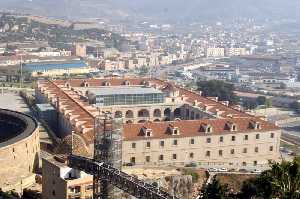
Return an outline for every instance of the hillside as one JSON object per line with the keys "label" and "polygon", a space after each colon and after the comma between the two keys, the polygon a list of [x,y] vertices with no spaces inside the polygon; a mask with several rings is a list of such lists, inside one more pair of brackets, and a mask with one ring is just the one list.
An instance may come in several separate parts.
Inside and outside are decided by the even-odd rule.
{"label": "hillside", "polygon": [[140,20],[150,18],[156,20],[173,22],[184,21],[192,21],[223,20],[221,19],[230,20],[240,17],[246,17],[260,19],[274,19],[290,18],[300,20],[300,14],[298,11],[300,8],[300,0],[290,0],[286,1],[280,0],[209,0],[159,0],[8,0],[0,0],[0,5],[2,9],[20,11],[35,14],[74,19],[95,17],[113,20],[118,20],[131,19]]}

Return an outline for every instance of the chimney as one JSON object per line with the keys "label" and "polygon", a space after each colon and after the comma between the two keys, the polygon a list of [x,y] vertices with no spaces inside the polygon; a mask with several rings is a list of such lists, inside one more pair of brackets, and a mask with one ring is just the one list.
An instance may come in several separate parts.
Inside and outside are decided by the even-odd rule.
{"label": "chimney", "polygon": [[194,100],[193,106],[197,106],[198,102],[197,100]]}

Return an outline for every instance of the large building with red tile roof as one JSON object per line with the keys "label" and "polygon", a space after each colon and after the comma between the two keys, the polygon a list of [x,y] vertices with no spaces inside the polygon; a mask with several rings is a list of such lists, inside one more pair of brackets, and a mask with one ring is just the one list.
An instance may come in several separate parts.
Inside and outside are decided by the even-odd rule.
{"label": "large building with red tile roof", "polygon": [[278,160],[281,130],[276,126],[266,121],[262,118],[258,118],[240,111],[239,107],[231,107],[227,101],[219,101],[217,97],[203,97],[200,91],[192,91],[181,87],[173,83],[156,79],[142,78],[107,78],[103,79],[78,79],[43,81],[39,82],[36,91],[37,103],[50,103],[55,106],[58,112],[59,137],[64,138],[69,136],[72,131],[79,137],[84,149],[84,153],[92,153],[94,137],[94,121],[96,116],[107,112],[114,118],[122,119],[123,124],[122,162],[127,163],[153,166],[162,165],[172,165],[183,166],[190,163],[205,166],[215,165],[225,167],[266,166],[270,160]]}

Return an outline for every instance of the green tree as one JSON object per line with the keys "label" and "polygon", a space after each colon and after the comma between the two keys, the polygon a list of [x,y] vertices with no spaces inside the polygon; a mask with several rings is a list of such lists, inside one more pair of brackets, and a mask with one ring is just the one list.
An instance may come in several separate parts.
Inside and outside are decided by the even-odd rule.
{"label": "green tree", "polygon": [[0,187],[0,198],[9,199],[19,199],[20,198],[18,193],[17,193],[13,191],[3,192]]}
{"label": "green tree", "polygon": [[290,104],[290,108],[294,110],[294,111],[298,111],[300,109],[300,105],[298,101],[296,101]]}
{"label": "green tree", "polygon": [[300,166],[297,161],[289,162],[285,162],[285,161],[280,164],[275,162],[272,166],[271,170],[267,171],[264,175],[267,175],[271,180],[273,191],[273,196],[276,197],[276,196],[283,199],[299,199],[300,197]]}
{"label": "green tree", "polygon": [[245,99],[244,101],[243,99],[242,106],[245,107],[247,109],[255,109],[257,106],[256,100],[250,99]]}
{"label": "green tree", "polygon": [[271,163],[271,169],[264,172],[256,179],[252,179],[244,183],[240,194],[241,198],[251,198],[253,197],[261,199],[270,199],[274,198],[287,199],[300,199],[300,159],[296,158],[294,161],[290,162],[283,161],[282,163]]}
{"label": "green tree", "polygon": [[260,96],[256,98],[256,101],[258,105],[265,105],[267,100],[268,99],[264,96]]}
{"label": "green tree", "polygon": [[264,106],[268,108],[272,106],[272,100],[269,98],[264,97],[266,96],[260,96],[258,97],[257,97],[256,101],[257,105],[266,105]]}
{"label": "green tree", "polygon": [[185,169],[184,171],[184,175],[188,175],[192,176],[192,179],[193,183],[197,182],[199,178],[199,174],[195,171],[191,169]]}
{"label": "green tree", "polygon": [[265,104],[266,107],[268,108],[272,107],[272,99],[268,98],[267,97]]}
{"label": "green tree", "polygon": [[213,182],[203,187],[202,191],[202,198],[205,199],[225,199],[227,198],[227,194],[229,191],[228,185],[222,185],[216,177],[214,177]]}
{"label": "green tree", "polygon": [[225,101],[229,101],[231,105],[232,104],[237,104],[239,100],[237,96],[234,93],[234,85],[232,84],[217,80],[211,80],[209,81],[201,81],[197,82],[197,86],[198,90],[201,90],[204,96],[216,96],[220,99],[219,100]]}
{"label": "green tree", "polygon": [[257,195],[257,192],[256,179],[249,179],[249,180],[244,182],[242,187],[241,192],[239,195],[239,198],[244,199],[250,199]]}
{"label": "green tree", "polygon": [[41,199],[42,197],[41,193],[35,190],[25,189],[24,189],[23,193],[23,197],[21,198],[26,199]]}

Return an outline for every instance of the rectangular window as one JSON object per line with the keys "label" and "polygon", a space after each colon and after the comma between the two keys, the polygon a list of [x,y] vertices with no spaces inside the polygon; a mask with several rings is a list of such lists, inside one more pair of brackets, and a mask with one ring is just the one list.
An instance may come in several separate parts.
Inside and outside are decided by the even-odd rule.
{"label": "rectangular window", "polygon": [[132,148],[136,148],[136,143],[132,143]]}
{"label": "rectangular window", "polygon": [[206,151],[206,156],[209,157],[210,157],[210,151]]}
{"label": "rectangular window", "polygon": [[173,140],[173,145],[176,145],[174,146],[178,145],[178,141],[177,140]]}
{"label": "rectangular window", "polygon": [[207,138],[206,141],[207,143],[211,143],[211,138]]}
{"label": "rectangular window", "polygon": [[160,141],[160,146],[163,147],[164,147],[164,143],[165,145],[164,141]]}
{"label": "rectangular window", "polygon": [[147,131],[146,133],[146,137],[151,137],[151,131]]}
{"label": "rectangular window", "polygon": [[269,149],[269,151],[273,151],[273,146],[270,146]]}
{"label": "rectangular window", "polygon": [[131,157],[130,163],[131,162],[133,164],[135,164],[135,157]]}
{"label": "rectangular window", "polygon": [[247,148],[244,148],[243,151],[243,153],[247,153]]}
{"label": "rectangular window", "polygon": [[173,154],[173,159],[176,160],[177,158],[177,154]]}
{"label": "rectangular window", "polygon": [[222,156],[223,155],[223,151],[221,150],[219,150],[219,156]]}
{"label": "rectangular window", "polygon": [[254,161],[253,164],[255,166],[257,166],[257,161]]}
{"label": "rectangular window", "polygon": [[150,162],[150,156],[146,156],[146,162]]}
{"label": "rectangular window", "polygon": [[87,185],[86,188],[86,190],[93,190],[93,185]]}
{"label": "rectangular window", "polygon": [[256,139],[260,139],[260,134],[256,134]]}
{"label": "rectangular window", "polygon": [[76,186],[75,189],[75,194],[80,193],[81,187],[80,186]]}
{"label": "rectangular window", "polygon": [[258,147],[255,147],[255,151],[257,154],[258,151]]}
{"label": "rectangular window", "polygon": [[235,135],[234,137],[233,135],[231,138],[232,141],[235,141],[236,139]]}
{"label": "rectangular window", "polygon": [[244,135],[244,140],[248,140],[248,135]]}
{"label": "rectangular window", "polygon": [[219,139],[220,142],[223,142],[224,141],[224,137],[222,135]]}
{"label": "rectangular window", "polygon": [[190,155],[190,158],[194,158],[194,153],[190,153],[189,157]]}
{"label": "rectangular window", "polygon": [[270,136],[272,138],[274,138],[274,133],[271,133]]}
{"label": "rectangular window", "polygon": [[165,156],[161,155],[159,157],[159,161],[163,161],[164,157]]}
{"label": "rectangular window", "polygon": [[195,140],[193,139],[191,139],[190,142],[190,144],[195,144]]}
{"label": "rectangular window", "polygon": [[235,152],[235,150],[233,149],[231,149],[231,154],[234,154]]}
{"label": "rectangular window", "polygon": [[146,143],[146,148],[150,148],[151,147],[151,143],[149,142]]}

